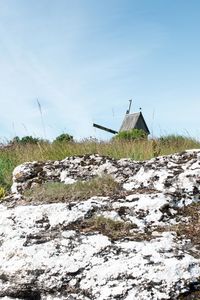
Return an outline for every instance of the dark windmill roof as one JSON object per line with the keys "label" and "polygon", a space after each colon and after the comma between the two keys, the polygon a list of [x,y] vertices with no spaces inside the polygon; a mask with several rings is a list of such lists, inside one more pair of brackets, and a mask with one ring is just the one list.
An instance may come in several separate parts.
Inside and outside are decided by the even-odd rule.
{"label": "dark windmill roof", "polygon": [[141,112],[137,113],[129,114],[126,114],[119,131],[127,131],[133,129],[140,129],[144,130],[148,135],[150,132],[147,126],[143,116]]}

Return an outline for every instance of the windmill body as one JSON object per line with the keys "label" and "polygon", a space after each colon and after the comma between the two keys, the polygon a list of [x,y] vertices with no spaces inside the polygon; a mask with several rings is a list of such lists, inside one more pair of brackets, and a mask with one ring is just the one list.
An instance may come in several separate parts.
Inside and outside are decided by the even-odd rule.
{"label": "windmill body", "polygon": [[150,132],[141,111],[138,113],[130,113],[131,104],[132,100],[128,100],[130,101],[129,108],[126,113],[123,121],[119,130],[119,131],[114,130],[103,126],[95,123],[93,123],[93,127],[115,134],[119,133],[117,132],[128,131],[134,129],[139,129],[143,130],[148,136],[150,133]]}

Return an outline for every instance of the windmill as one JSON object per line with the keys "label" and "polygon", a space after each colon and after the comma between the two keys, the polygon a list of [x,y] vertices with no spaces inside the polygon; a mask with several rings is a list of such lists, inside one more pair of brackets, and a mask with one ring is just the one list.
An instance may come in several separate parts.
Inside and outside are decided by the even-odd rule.
{"label": "windmill", "polygon": [[150,133],[150,132],[143,116],[140,107],[140,112],[138,113],[130,113],[132,103],[132,99],[130,99],[129,102],[129,106],[127,110],[123,121],[119,130],[119,131],[114,130],[103,126],[95,123],[93,123],[93,127],[109,132],[113,134],[117,134],[119,132],[124,131],[128,131],[132,129],[142,129],[148,136]]}

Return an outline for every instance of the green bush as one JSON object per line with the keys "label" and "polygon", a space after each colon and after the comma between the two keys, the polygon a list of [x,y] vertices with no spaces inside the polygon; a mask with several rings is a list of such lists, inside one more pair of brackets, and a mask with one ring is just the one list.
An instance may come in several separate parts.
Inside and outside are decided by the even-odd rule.
{"label": "green bush", "polygon": [[68,142],[73,141],[73,136],[70,135],[66,133],[64,133],[60,135],[56,137],[56,139],[52,142]]}
{"label": "green bush", "polygon": [[128,141],[141,139],[147,139],[147,134],[141,129],[132,129],[128,131],[122,131],[117,134],[114,138],[115,139],[120,140],[124,140]]}
{"label": "green bush", "polygon": [[30,136],[25,136],[21,138],[20,139],[17,135],[16,137],[14,137],[12,141],[9,142],[12,144],[19,144],[23,145],[28,144],[37,144],[43,142],[48,142],[48,141],[43,139],[37,138]]}

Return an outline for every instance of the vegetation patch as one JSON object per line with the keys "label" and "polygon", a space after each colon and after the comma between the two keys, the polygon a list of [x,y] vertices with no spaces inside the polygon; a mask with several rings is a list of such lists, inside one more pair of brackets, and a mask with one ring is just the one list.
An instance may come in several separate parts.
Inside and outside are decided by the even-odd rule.
{"label": "vegetation patch", "polygon": [[134,228],[135,228],[135,225],[127,222],[116,221],[109,218],[106,218],[102,216],[94,216],[94,217],[87,220],[83,220],[85,221],[81,223],[82,231],[87,232],[97,231],[102,234],[107,236],[113,240],[115,240],[123,238],[132,236],[132,233],[129,231]]}
{"label": "vegetation patch", "polygon": [[72,142],[73,140],[73,136],[70,135],[66,133],[64,133],[62,134],[57,137],[56,138],[53,142],[56,143],[60,143],[64,142],[64,143],[68,142]]}
{"label": "vegetation patch", "polygon": [[5,151],[5,153],[1,153],[0,151],[0,186],[6,190],[7,191],[10,189],[12,181],[12,172],[15,166],[15,159],[14,155],[12,155],[11,153],[10,158]]}
{"label": "vegetation patch", "polygon": [[187,223],[181,223],[177,225],[173,226],[176,228],[174,228],[178,235],[181,236],[186,236],[186,238],[189,238],[194,244],[199,246],[199,249],[197,250],[200,250],[200,203],[194,203],[192,204],[181,209],[180,209],[178,213],[184,217],[189,219]]}
{"label": "vegetation patch", "polygon": [[80,221],[69,224],[66,229],[71,230],[75,230],[79,232],[88,233],[98,232],[104,235],[109,237],[113,241],[122,239],[136,241],[144,241],[144,240],[148,241],[154,238],[151,234],[150,232],[138,232],[137,229],[137,225],[133,224],[134,223],[120,221],[105,217],[101,215],[95,215],[90,218],[86,219],[84,219]]}
{"label": "vegetation patch", "polygon": [[122,188],[120,184],[115,181],[112,177],[107,175],[108,176],[97,177],[92,179],[88,181],[78,181],[72,184],[66,184],[58,182],[48,182],[41,185],[36,186],[30,189],[25,191],[23,196],[30,202],[37,203],[46,203],[65,202],[69,202],[81,200],[86,200],[94,196],[111,196],[114,194],[119,193]]}
{"label": "vegetation patch", "polygon": [[121,131],[113,138],[119,140],[124,140],[131,141],[136,140],[147,139],[147,135],[144,130],[140,129],[130,129],[132,130],[125,131]]}
{"label": "vegetation patch", "polygon": [[124,139],[115,138],[109,142],[99,141],[92,139],[85,139],[79,142],[73,141],[71,136],[67,134],[62,134],[55,139],[51,144],[51,142],[29,136],[21,138],[15,138],[6,145],[0,148],[0,185],[8,191],[10,189],[12,182],[12,170],[18,165],[28,161],[36,161],[61,160],[70,156],[76,156],[88,154],[98,154],[102,156],[108,156],[115,159],[126,158],[130,158],[134,160],[145,160],[150,159],[159,155],[166,155],[184,151],[190,149],[200,148],[200,142],[192,138],[178,135],[170,135],[162,137],[158,139]]}
{"label": "vegetation patch", "polygon": [[190,239],[193,244],[196,245],[198,250],[200,251],[200,202],[196,203],[192,203],[191,205],[178,209],[178,215],[184,220],[179,223],[174,225],[173,225],[165,227],[160,227],[156,229],[159,231],[172,231],[176,232],[179,237],[184,238]]}
{"label": "vegetation patch", "polygon": [[[80,232],[88,233],[93,232],[98,232],[109,237],[110,239],[115,240],[121,239],[124,238],[128,238],[132,239],[135,234],[131,230],[137,226],[133,224],[128,222],[118,221],[102,216],[94,216],[91,218],[82,220],[82,221],[77,222],[73,223],[68,226],[68,229],[72,230],[76,230]],[[141,237],[142,240],[145,237]]]}

